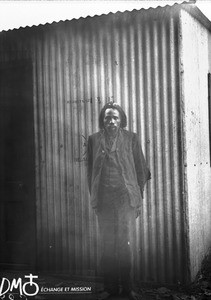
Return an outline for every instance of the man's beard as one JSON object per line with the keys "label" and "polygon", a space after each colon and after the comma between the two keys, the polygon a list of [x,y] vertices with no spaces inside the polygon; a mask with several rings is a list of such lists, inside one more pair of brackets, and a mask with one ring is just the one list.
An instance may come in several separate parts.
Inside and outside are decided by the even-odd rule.
{"label": "man's beard", "polygon": [[116,136],[116,135],[118,131],[119,127],[115,126],[107,126],[106,129],[107,134],[110,136]]}

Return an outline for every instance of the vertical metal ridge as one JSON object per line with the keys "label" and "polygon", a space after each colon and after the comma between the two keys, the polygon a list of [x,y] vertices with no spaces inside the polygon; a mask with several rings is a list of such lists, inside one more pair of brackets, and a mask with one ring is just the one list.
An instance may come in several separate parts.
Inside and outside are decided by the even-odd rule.
{"label": "vertical metal ridge", "polygon": [[60,48],[60,62],[62,66],[61,84],[63,89],[63,126],[63,147],[62,147],[64,158],[63,166],[64,170],[63,177],[63,198],[61,194],[61,201],[65,201],[62,204],[62,219],[64,231],[62,237],[63,241],[62,242],[63,253],[62,262],[62,270],[68,271],[72,269],[72,256],[74,257],[73,251],[72,249],[75,242],[71,240],[71,244],[70,245],[71,234],[71,230],[73,222],[71,216],[71,212],[72,192],[72,187],[71,182],[73,182],[73,178],[72,173],[71,166],[70,162],[72,157],[71,140],[70,141],[71,134],[70,130],[71,126],[70,109],[70,91],[69,82],[70,80],[69,75],[68,58],[69,60],[68,50],[67,33],[65,28],[62,34],[62,38]]}
{"label": "vertical metal ridge", "polygon": [[153,44],[153,52],[154,70],[152,71],[154,74],[153,82],[154,90],[154,105],[155,109],[154,110],[155,114],[154,118],[155,122],[155,126],[154,130],[155,134],[155,144],[156,152],[155,156],[156,162],[156,187],[155,191],[156,191],[155,205],[156,213],[155,218],[155,223],[157,223],[156,229],[157,243],[157,276],[156,281],[163,281],[163,270],[162,266],[164,265],[164,253],[163,255],[164,247],[164,238],[163,231],[164,233],[163,218],[163,177],[162,162],[163,164],[162,157],[162,121],[163,117],[161,113],[161,108],[163,99],[160,96],[160,89],[161,79],[159,75],[160,71],[159,56],[160,58],[159,35],[160,25],[153,22],[152,26]]}
{"label": "vertical metal ridge", "polygon": [[[108,97],[106,85],[107,85],[106,70],[107,67],[106,62],[106,54],[105,49],[106,45],[105,37],[105,33],[102,29],[99,22],[97,21],[90,24],[91,28],[91,33],[93,37],[91,45],[90,56],[96,44],[96,53],[97,55],[95,59],[96,66],[96,70],[98,73],[95,83],[91,81],[91,89],[96,88],[96,93],[94,94],[93,101],[91,108],[93,111],[93,117],[92,121],[94,125],[91,132],[89,130],[88,135],[92,133],[97,131],[99,127],[98,123],[98,119],[100,111],[105,102],[107,97]],[[99,234],[99,230],[96,216],[91,207],[89,202],[89,207],[91,214],[90,223],[93,230],[94,236],[91,242],[94,243],[90,245],[90,253],[92,253],[96,256],[91,258],[93,259],[91,267],[94,268],[96,274],[99,274],[100,270],[99,270],[101,255],[101,243]],[[92,61],[94,65],[94,58],[93,56]],[[98,29],[96,32],[96,27]]]}
{"label": "vertical metal ridge", "polygon": [[172,104],[172,124],[174,132],[173,135],[174,139],[171,144],[174,146],[172,160],[173,158],[173,169],[174,171],[172,180],[173,186],[173,195],[172,199],[173,203],[174,223],[173,223],[175,235],[174,248],[175,246],[175,261],[174,259],[175,267],[175,277],[182,273],[181,259],[178,259],[183,251],[181,243],[182,227],[182,216],[181,212],[183,211],[181,204],[182,195],[181,192],[181,171],[179,170],[180,154],[179,140],[178,136],[180,123],[180,116],[178,98],[179,100],[179,95],[177,87],[178,85],[178,59],[177,44],[175,44],[175,39],[178,39],[178,33],[177,28],[178,24],[176,24],[175,19],[171,16],[170,23],[170,44],[174,47],[171,47],[172,51],[171,52],[170,60],[171,64],[171,82]]}
{"label": "vertical metal ridge", "polygon": [[[127,59],[128,55],[128,48],[127,33],[128,32],[124,31],[124,26],[120,27],[121,40],[120,41],[121,45],[120,49],[121,61],[122,68],[121,75],[121,96],[122,106],[127,116],[128,110],[128,96],[129,90],[128,85],[129,87],[128,79],[128,75],[127,77],[128,71]],[[124,21],[125,20],[121,21],[124,22]]]}
{"label": "vertical metal ridge", "polygon": [[[45,135],[41,141],[41,144],[45,152],[44,157],[44,164],[46,180],[46,185],[42,187],[44,188],[46,194],[44,200],[43,198],[43,202],[47,207],[47,235],[48,233],[46,249],[49,259],[47,259],[48,266],[47,267],[51,269],[52,261],[53,261],[52,256],[52,250],[53,245],[52,236],[52,228],[54,227],[54,223],[52,222],[51,215],[51,211],[53,206],[51,202],[52,198],[52,197],[51,193],[49,196],[49,189],[51,192],[51,187],[52,185],[50,181],[49,161],[47,160],[51,159],[51,153],[49,153],[48,146],[51,141],[50,139],[49,141],[49,135],[47,123],[49,123],[50,119],[48,116],[48,111],[47,107],[50,105],[45,102],[49,101],[49,80],[48,76],[49,72],[44,69],[48,67],[48,65],[46,57],[46,51],[48,54],[48,44],[43,41],[42,41],[43,61],[42,69],[43,77],[43,82],[41,82],[43,90],[43,96],[40,100],[41,104],[43,103],[43,122],[44,127],[43,130],[45,134]],[[39,55],[42,55],[42,51],[41,54]]]}
{"label": "vertical metal ridge", "polygon": [[[143,151],[146,158],[147,148],[147,134],[145,130],[146,119],[145,108],[144,85],[144,75],[143,77],[144,69],[144,42],[143,38],[144,32],[144,17],[140,20],[136,15],[136,19],[134,20],[135,28],[135,37],[137,45],[136,48],[137,69],[136,72],[136,90],[137,96],[136,103],[137,125],[137,131],[141,139]],[[137,270],[136,270],[138,278],[143,281],[146,272],[142,270],[145,268],[146,254],[146,242],[147,232],[145,224],[146,224],[145,219],[145,213],[147,205],[146,193],[145,193],[142,204],[142,212],[137,227],[136,234],[137,244],[138,242],[136,257],[137,255]]]}
{"label": "vertical metal ridge", "polygon": [[[84,36],[83,38],[85,42],[84,45],[84,89],[87,91],[85,99],[86,99],[92,103],[95,101],[92,92],[90,82],[91,82],[90,78],[92,73],[90,65],[90,48],[89,41],[92,36],[87,28],[82,32],[84,32]],[[90,206],[88,195],[84,189],[85,195],[85,201],[87,214],[86,215],[87,222],[86,226],[89,231],[88,230],[87,237],[87,248],[88,258],[89,260],[87,268],[90,270],[90,269],[94,269],[93,263],[96,256],[96,255],[95,251],[91,251],[93,250],[94,238],[95,234],[93,226],[92,227],[93,222],[91,222],[91,220],[93,213]],[[84,137],[84,145],[83,152],[86,156],[87,139],[88,135],[92,130],[92,126],[93,122],[91,115],[92,113],[91,109],[91,106],[87,105],[85,105],[86,113],[85,118],[86,116],[86,122],[87,126],[85,126],[85,130],[83,135]],[[85,180],[86,182],[86,177],[87,173],[85,169]],[[85,181],[84,184],[86,187],[86,183]],[[89,23],[89,28],[91,28],[90,25]]]}
{"label": "vertical metal ridge", "polygon": [[[78,267],[77,255],[78,255],[77,249],[78,245],[78,241],[79,235],[78,237],[77,216],[76,205],[78,201],[77,192],[77,187],[76,183],[80,182],[77,175],[76,160],[75,160],[78,156],[75,149],[77,134],[77,120],[76,116],[77,100],[77,90],[76,92],[77,80],[76,74],[77,66],[76,64],[77,60],[76,37],[76,28],[71,28],[70,31],[70,35],[68,35],[69,41],[69,55],[70,63],[69,61],[70,69],[70,112],[71,122],[70,126],[71,132],[71,138],[72,156],[70,161],[72,166],[73,181],[72,182],[73,187],[72,192],[73,192],[72,199],[72,204],[73,216],[72,214],[73,222],[73,226],[71,238],[70,243],[70,248],[71,246],[75,249],[73,251],[74,255],[74,259],[73,266],[76,273],[77,273]],[[72,244],[72,240],[74,243]]]}
{"label": "vertical metal ridge", "polygon": [[43,38],[43,77],[44,75],[43,88],[44,93],[43,96],[45,125],[45,129],[44,129],[46,133],[45,138],[42,142],[45,148],[46,170],[46,176],[47,180],[46,185],[46,197],[47,197],[46,201],[48,204],[48,232],[49,234],[47,247],[49,252],[49,268],[51,269],[56,260],[54,259],[55,253],[55,215],[54,215],[56,207],[54,205],[54,178],[53,167],[54,163],[53,142],[53,137],[52,132],[53,128],[52,119],[52,107],[53,105],[52,100],[51,81],[52,83],[51,60],[51,54],[50,39],[44,35]]}
{"label": "vertical metal ridge", "polygon": [[[80,153],[80,145],[79,136],[81,116],[81,109],[80,100],[83,99],[82,84],[80,74],[82,70],[82,55],[81,51],[82,51],[80,42],[81,38],[80,33],[79,26],[75,31],[75,51],[76,67],[74,77],[75,75],[76,80],[74,88],[75,90],[75,102],[73,106],[73,119],[74,125],[72,123],[75,136],[75,140],[73,140],[74,146],[74,158]],[[75,213],[75,230],[76,234],[75,238],[76,270],[77,274],[80,274],[82,272],[83,254],[83,248],[81,244],[82,238],[82,227],[81,218],[82,210],[81,203],[82,199],[80,197],[80,178],[81,168],[80,164],[77,164],[77,169],[74,162],[74,166],[76,174],[76,178],[74,194],[75,198],[74,197]]]}
{"label": "vertical metal ridge", "polygon": [[113,101],[118,102],[116,96],[116,91],[115,86],[116,82],[115,69],[115,50],[114,31],[115,24],[114,21],[114,16],[111,16],[110,22],[108,24],[108,29],[106,37],[106,44],[105,42],[106,51],[107,69],[107,94],[108,100],[103,102],[103,106],[106,102],[108,102],[110,97],[113,97]]}
{"label": "vertical metal ridge", "polygon": [[35,53],[36,71],[36,75],[37,99],[34,100],[37,101],[37,115],[38,117],[37,122],[38,134],[37,138],[38,152],[37,156],[39,160],[37,161],[38,165],[37,182],[36,196],[38,201],[37,206],[37,219],[39,220],[37,223],[38,250],[37,256],[40,257],[40,264],[43,269],[47,270],[49,262],[48,247],[49,242],[48,229],[48,213],[46,217],[45,215],[48,210],[48,205],[46,201],[47,196],[45,188],[47,179],[45,165],[46,167],[45,147],[44,143],[45,137],[45,121],[44,112],[45,114],[44,103],[42,102],[43,96],[43,90],[42,86],[44,78],[43,74],[42,53],[42,43],[35,38]]}
{"label": "vertical metal ridge", "polygon": [[[40,208],[41,198],[40,181],[41,177],[39,165],[39,163],[41,160],[40,150],[40,146],[38,142],[39,140],[39,106],[37,101],[38,97],[38,93],[37,74],[37,67],[35,62],[37,61],[36,58],[37,53],[36,52],[37,47],[35,37],[34,39],[33,37],[31,49],[32,47],[33,67],[33,95],[34,117],[34,136],[35,144],[34,142],[35,150],[34,152],[35,156],[35,194],[36,202],[37,202],[35,214],[37,219],[41,220],[41,212]],[[41,232],[43,227],[39,221],[38,223],[36,219],[36,234],[35,238],[36,240],[36,244]],[[37,248],[36,259],[40,256],[40,253],[39,248]],[[41,256],[45,258],[45,255]]]}
{"label": "vertical metal ridge", "polygon": [[129,85],[130,95],[128,101],[130,103],[129,108],[129,112],[128,119],[129,117],[130,126],[129,126],[132,131],[137,131],[137,121],[135,112],[136,110],[136,79],[135,81],[136,75],[136,65],[135,54],[136,42],[134,39],[134,25],[133,23],[128,26],[128,32],[129,52],[130,65],[129,72]]}
{"label": "vertical metal ridge", "polygon": [[52,122],[55,112],[53,111],[54,101],[54,97],[52,89],[52,81],[55,76],[55,68],[52,72],[52,47],[51,49],[52,38],[50,36],[44,38],[43,42],[44,50],[44,63],[43,67],[44,75],[44,83],[43,87],[44,89],[44,97],[45,121],[46,119],[45,126],[46,136],[44,141],[46,148],[46,160],[47,184],[46,188],[47,192],[48,212],[49,225],[49,245],[48,243],[49,253],[50,267],[51,269],[54,265],[55,269],[57,265],[55,258],[55,224],[55,210],[57,209],[55,201],[55,187],[54,182],[56,178],[56,174],[54,173],[55,165],[55,159],[58,159],[55,156],[54,144],[55,140],[54,131],[54,122]]}
{"label": "vertical metal ridge", "polygon": [[[151,66],[150,61],[150,50],[151,52],[150,43],[150,29],[146,18],[143,24],[143,42],[144,40],[143,49],[143,55],[145,56],[144,63],[143,73],[144,81],[144,101],[146,116],[145,121],[146,119],[146,135],[148,139],[150,145],[149,150],[146,154],[146,158],[149,165],[150,166],[153,166],[153,151],[152,124],[150,108],[151,86],[151,79],[149,74]],[[151,235],[150,230],[151,226],[150,205],[150,201],[145,201],[143,216],[144,238],[144,271],[145,269],[143,280],[145,281],[149,281],[151,280],[150,276],[151,272],[150,268],[151,246]],[[151,200],[151,196],[152,187],[151,187],[153,180],[150,183],[150,188],[148,188],[148,195]],[[153,172],[153,168],[151,167],[152,179],[154,175]]]}
{"label": "vertical metal ridge", "polygon": [[58,117],[58,151],[59,161],[58,165],[59,171],[59,177],[58,181],[59,185],[60,210],[59,218],[61,221],[59,225],[60,226],[59,231],[60,238],[59,251],[62,255],[61,261],[59,265],[59,269],[65,269],[66,260],[68,260],[67,253],[66,224],[67,224],[66,213],[67,206],[66,199],[67,198],[65,190],[65,178],[66,174],[65,161],[66,156],[65,155],[65,139],[64,135],[65,127],[65,118],[66,102],[64,97],[65,91],[64,93],[65,88],[63,83],[65,82],[64,77],[64,69],[63,50],[63,46],[64,42],[62,33],[60,31],[56,36],[56,43],[55,45],[58,53],[57,60],[55,56],[57,74],[56,81],[58,86],[57,91],[57,97],[58,105],[57,103]]}
{"label": "vertical metal ridge", "polygon": [[[105,33],[103,29],[101,28],[100,23],[101,22],[97,21],[91,26],[91,32],[95,31],[94,25],[95,26],[99,29],[96,33],[96,40],[92,41],[93,43],[97,40],[98,41],[97,46],[98,46],[97,59],[97,64],[99,75],[98,73],[97,90],[97,97],[100,97],[94,101],[98,102],[97,108],[97,112],[99,116],[100,109],[103,104],[108,96],[106,92],[106,66],[105,47]],[[98,119],[97,117],[96,130],[98,127]]]}
{"label": "vertical metal ridge", "polygon": [[67,240],[67,264],[69,261],[69,269],[72,273],[76,267],[75,258],[75,209],[74,211],[75,203],[75,197],[74,193],[75,191],[74,184],[75,180],[74,161],[74,132],[73,128],[74,124],[73,115],[73,100],[76,99],[73,89],[73,85],[74,81],[72,73],[72,69],[74,69],[75,58],[73,48],[73,30],[68,31],[66,27],[64,32],[65,38],[65,53],[64,51],[65,58],[65,90],[65,94],[67,106],[66,111],[66,146],[65,150],[67,157],[66,165],[67,171],[66,183],[67,189],[67,235],[68,233]]}
{"label": "vertical metal ridge", "polygon": [[[174,245],[173,226],[172,221],[173,217],[172,204],[173,198],[172,200],[173,191],[172,180],[170,180],[171,185],[169,185],[169,191],[168,198],[165,199],[166,215],[166,226],[167,224],[166,233],[166,254],[169,263],[166,266],[166,271],[168,274],[167,281],[171,282],[174,272]],[[169,145],[168,149],[169,153],[169,161],[170,165],[168,167],[170,168],[170,172],[168,175],[172,178],[173,159],[172,156],[172,146],[173,140],[172,140],[174,133],[173,134],[172,117],[172,107],[173,97],[174,90],[170,88],[171,83],[168,79],[168,90],[167,94],[168,108],[167,106],[168,112],[168,123],[169,131],[167,137],[169,139],[168,143]],[[167,48],[167,76],[170,76],[170,81],[172,76],[171,69],[173,73],[175,71],[171,67],[171,51],[174,51],[174,44],[169,41],[171,41],[170,24],[168,19],[166,35],[167,39],[166,39],[168,47]]]}
{"label": "vertical metal ridge", "polygon": [[113,77],[113,91],[112,95],[114,96],[114,101],[120,103],[121,103],[120,90],[120,84],[121,86],[120,79],[121,64],[120,57],[120,33],[118,29],[118,23],[116,26],[114,23],[113,29],[111,35],[111,51],[113,48],[112,57],[112,73],[114,74]]}
{"label": "vertical metal ridge", "polygon": [[158,169],[159,168],[158,164],[158,160],[159,150],[157,150],[158,145],[157,134],[158,136],[158,124],[159,120],[157,120],[157,112],[159,105],[159,99],[157,99],[156,82],[157,77],[155,72],[156,72],[155,68],[156,64],[155,65],[154,49],[158,46],[154,44],[153,35],[153,21],[149,25],[149,45],[148,52],[150,48],[150,63],[148,71],[150,80],[149,81],[149,87],[150,91],[148,100],[149,102],[149,113],[150,115],[152,128],[150,141],[153,141],[153,147],[157,151],[154,151],[153,158],[154,162],[153,164],[154,174],[154,178],[153,182],[154,182],[153,192],[151,193],[150,206],[148,211],[149,215],[150,223],[150,233],[151,237],[150,244],[151,262],[150,269],[150,274],[151,280],[157,281],[157,267],[158,269],[157,262],[157,245],[158,239],[157,234],[157,228],[155,220],[156,220],[156,214],[157,202],[159,201],[158,192],[158,186],[157,188],[159,178]]}
{"label": "vertical metal ridge", "polygon": [[[162,107],[163,120],[162,125],[162,132],[164,133],[162,137],[163,151],[162,150],[163,158],[163,198],[164,196],[163,202],[164,208],[163,212],[164,216],[163,223],[164,229],[163,234],[165,238],[164,243],[164,257],[166,258],[168,251],[168,227],[169,229],[168,206],[167,202],[171,197],[171,181],[169,181],[170,175],[171,166],[170,155],[170,132],[169,128],[170,128],[169,124],[170,120],[169,111],[168,83],[168,78],[169,74],[168,67],[168,57],[167,59],[168,51],[167,25],[164,19],[161,24],[161,51],[162,59],[161,74],[163,74],[162,79],[161,99],[163,100]],[[168,265],[165,260],[163,268],[164,278],[167,281],[167,277],[166,273],[170,274],[168,270]]]}

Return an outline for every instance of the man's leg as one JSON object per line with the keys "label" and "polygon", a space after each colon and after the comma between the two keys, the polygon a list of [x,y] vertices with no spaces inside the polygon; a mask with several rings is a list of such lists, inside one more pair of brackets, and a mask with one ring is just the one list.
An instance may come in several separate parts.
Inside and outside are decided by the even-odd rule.
{"label": "man's leg", "polygon": [[104,287],[107,292],[111,294],[118,294],[119,289],[118,270],[117,244],[117,219],[114,210],[109,208],[105,208],[100,210],[98,214],[98,218],[100,230],[101,239],[102,243],[102,266],[104,278]]}
{"label": "man's leg", "polygon": [[133,236],[135,229],[135,209],[130,206],[128,197],[126,194],[123,198],[122,196],[121,199],[118,211],[118,246],[119,267],[121,278],[121,282],[124,293],[129,294],[133,288],[133,284],[131,278],[132,255],[132,248]]}

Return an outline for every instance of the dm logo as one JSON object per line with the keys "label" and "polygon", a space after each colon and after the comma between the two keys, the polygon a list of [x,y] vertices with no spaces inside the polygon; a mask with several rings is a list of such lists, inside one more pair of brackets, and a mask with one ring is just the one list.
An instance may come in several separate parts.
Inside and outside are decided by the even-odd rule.
{"label": "dm logo", "polygon": [[39,287],[37,283],[33,281],[33,279],[37,279],[39,277],[31,274],[23,276],[29,281],[27,283],[27,281],[23,283],[22,278],[14,279],[10,280],[6,278],[2,278],[0,286],[0,299],[7,299],[4,297],[8,296],[8,299],[11,300],[15,299],[13,295],[19,293],[20,299],[27,299],[27,295],[31,297],[37,295],[39,291]]}

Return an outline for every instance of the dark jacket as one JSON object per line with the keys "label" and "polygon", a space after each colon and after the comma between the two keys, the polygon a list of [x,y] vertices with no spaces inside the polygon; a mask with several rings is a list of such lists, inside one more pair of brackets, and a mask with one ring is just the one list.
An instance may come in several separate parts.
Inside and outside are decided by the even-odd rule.
{"label": "dark jacket", "polygon": [[[151,178],[150,172],[147,166],[137,134],[123,129],[120,129],[119,135],[116,148],[118,161],[120,166],[121,172],[123,176],[124,182],[127,189],[130,201],[131,206],[136,208],[140,206],[143,195],[144,186],[147,180]],[[93,208],[96,208],[98,203],[98,188],[99,188],[101,172],[106,152],[105,141],[105,135],[104,130],[102,130],[88,137],[88,181],[89,189],[91,197],[91,204]]]}

